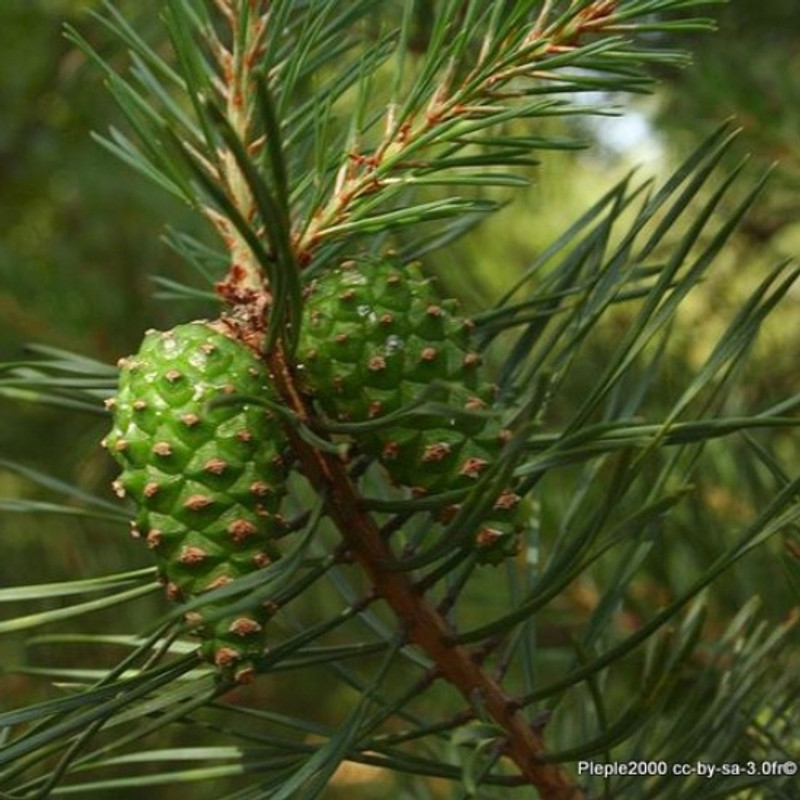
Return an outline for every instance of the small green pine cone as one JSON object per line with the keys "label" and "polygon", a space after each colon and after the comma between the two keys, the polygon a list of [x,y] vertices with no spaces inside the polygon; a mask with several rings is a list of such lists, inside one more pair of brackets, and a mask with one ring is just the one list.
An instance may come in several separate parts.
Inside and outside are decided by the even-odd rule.
{"label": "small green pine cone", "polygon": [[[308,292],[297,354],[299,380],[304,388],[331,419],[342,422],[364,422],[404,409],[427,393],[425,400],[448,406],[450,413],[407,416],[355,437],[363,451],[379,459],[395,482],[411,488],[418,494],[434,495],[452,490],[471,487],[496,460],[509,435],[490,411],[496,388],[482,377],[480,356],[471,346],[472,321],[458,314],[457,300],[441,300],[416,266],[388,258],[350,260],[315,281]],[[519,497],[509,489],[501,494],[475,540],[487,561],[494,561],[513,551],[524,514]]]}
{"label": "small green pine cone", "polygon": [[[120,496],[130,496],[138,506],[134,530],[154,552],[168,595],[175,600],[187,600],[268,565],[278,554],[273,540],[283,529],[278,507],[285,492],[286,470],[281,457],[287,441],[278,420],[261,405],[240,402],[211,406],[210,402],[239,394],[274,399],[266,368],[247,346],[222,332],[224,324],[199,321],[181,325],[168,332],[148,331],[137,354],[120,361],[119,394],[109,402],[115,421],[103,444],[123,468],[113,487]],[[228,679],[244,682],[253,675],[265,647],[266,609],[260,608],[206,622],[208,615],[224,610],[224,603],[213,603],[188,616],[203,639],[202,653]]]}

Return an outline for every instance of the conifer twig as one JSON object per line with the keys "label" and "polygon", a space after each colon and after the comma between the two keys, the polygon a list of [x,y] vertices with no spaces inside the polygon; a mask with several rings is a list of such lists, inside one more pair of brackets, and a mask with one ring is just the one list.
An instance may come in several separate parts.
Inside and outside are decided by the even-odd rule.
{"label": "conifer twig", "polygon": [[509,109],[501,101],[514,97],[513,93],[504,96],[499,90],[518,78],[548,79],[549,74],[537,70],[540,65],[555,54],[573,51],[580,46],[586,36],[600,34],[615,27],[617,0],[596,0],[575,14],[548,25],[549,4],[545,4],[528,34],[503,58],[487,64],[491,43],[485,39],[477,64],[467,76],[456,84],[453,80],[453,68],[447,69],[432,94],[424,114],[398,119],[395,106],[390,104],[387,111],[383,138],[371,152],[351,152],[339,169],[332,196],[295,236],[299,264],[309,264],[312,251],[349,216],[355,201],[376,193],[390,183],[402,183],[404,174],[436,166],[433,162],[418,156],[418,152],[438,140],[437,133],[456,122],[498,116]]}
{"label": "conifer twig", "polygon": [[[235,134],[251,153],[260,143],[251,141],[254,88],[254,67],[263,51],[268,15],[266,10],[260,10],[261,3],[245,4],[251,13],[237,12],[235,0],[217,0],[216,4],[227,21],[230,31],[230,47],[216,39],[214,48],[221,74],[218,87],[225,105],[225,116]],[[207,206],[204,211],[225,242],[230,254],[230,266],[226,278],[217,287],[222,296],[235,296],[243,292],[264,290],[263,270],[256,260],[248,257],[251,248],[229,219]],[[218,178],[225,188],[231,200],[245,221],[252,223],[255,217],[256,205],[251,190],[231,148],[222,148],[218,154]]]}
{"label": "conifer twig", "polygon": [[[484,710],[506,734],[504,751],[514,762],[527,782],[536,787],[542,800],[582,800],[586,796],[560,765],[540,762],[546,750],[541,731],[531,726],[520,712],[518,705],[480,665],[471,652],[453,641],[453,633],[444,618],[417,589],[407,573],[392,569],[394,555],[370,515],[363,510],[361,500],[343,464],[338,458],[312,447],[290,431],[290,437],[305,474],[317,488],[328,492],[327,511],[356,560],[367,574],[376,592],[390,607],[404,628],[408,640],[424,650],[435,663],[439,674],[459,690],[472,707]],[[275,347],[270,356],[270,365],[277,387],[292,410],[302,418],[308,418],[309,411],[302,396],[296,390],[290,369],[281,351]]]}
{"label": "conifer twig", "polygon": [[[422,649],[435,662],[437,673],[458,689],[473,709],[483,709],[506,734],[504,752],[515,762],[523,778],[547,800],[579,800],[585,796],[560,765],[540,762],[546,750],[541,731],[529,725],[518,706],[482,666],[481,659],[453,641],[453,633],[444,616],[427,599],[406,572],[391,568],[395,558],[389,545],[371,516],[363,508],[362,500],[340,459],[312,446],[291,431],[290,436],[304,473],[319,490],[328,493],[327,511],[359,566],[366,572],[375,591],[393,610],[410,641]],[[385,136],[370,156],[352,153],[339,173],[331,200],[294,239],[298,263],[308,263],[312,249],[325,237],[325,231],[347,216],[354,201],[380,188],[385,180],[408,169],[407,157],[418,150],[421,143],[453,120],[481,117],[497,100],[497,89],[561,47],[575,46],[583,32],[582,20],[611,19],[615,3],[594,3],[556,29],[548,28],[541,14],[529,36],[520,44],[516,66],[484,71],[483,77],[456,87],[447,72],[433,92],[424,115],[416,121],[395,119],[393,110],[388,116]],[[247,76],[263,37],[266,15],[247,17],[247,31],[240,31],[241,16],[226,14],[231,27],[232,51],[221,50],[226,115],[235,134],[247,147],[254,83]],[[210,216],[222,234],[230,253],[231,264],[226,282],[264,292],[260,267],[249,246],[221,215]],[[231,201],[243,219],[251,221],[255,214],[255,202],[233,153],[220,153],[221,177]],[[272,347],[267,358],[276,384],[286,403],[301,420],[310,416],[306,401],[296,389],[291,369],[281,346]]]}

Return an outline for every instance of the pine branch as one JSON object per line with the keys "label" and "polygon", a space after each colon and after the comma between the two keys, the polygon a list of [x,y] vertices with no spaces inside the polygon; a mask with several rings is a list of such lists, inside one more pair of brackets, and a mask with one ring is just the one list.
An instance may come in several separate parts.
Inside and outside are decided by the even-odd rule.
{"label": "pine branch", "polygon": [[[328,493],[327,512],[338,528],[345,542],[368,576],[377,593],[394,611],[408,640],[422,648],[435,662],[439,673],[456,687],[475,710],[484,709],[506,734],[504,750],[519,768],[522,775],[548,800],[578,800],[585,796],[559,766],[539,763],[546,749],[540,735],[518,712],[516,704],[476,662],[469,651],[453,642],[452,633],[446,621],[427,601],[407,575],[396,568],[395,559],[371,517],[361,509],[361,500],[341,462],[328,454],[311,447],[298,437],[293,437],[293,444],[306,475],[319,490]],[[280,391],[288,405],[300,418],[308,418],[311,412],[295,387],[288,365],[278,352],[272,351],[271,366]]]}
{"label": "pine branch", "polygon": [[[353,230],[354,222],[373,207],[370,198],[376,195],[383,200],[399,189],[424,181],[424,176],[468,165],[453,156],[475,140],[474,135],[483,133],[510,119],[576,112],[553,100],[536,100],[521,108],[517,102],[530,94],[551,93],[554,80],[574,89],[584,88],[580,78],[558,72],[565,67],[604,67],[603,57],[611,55],[622,43],[609,36],[620,31],[637,32],[638,24],[622,25],[622,21],[643,13],[639,8],[620,13],[616,0],[597,0],[578,6],[556,19],[549,3],[543,5],[535,24],[519,33],[508,26],[483,38],[477,62],[465,76],[458,73],[458,60],[464,53],[454,46],[443,76],[419,79],[415,93],[403,104],[391,102],[383,119],[383,134],[377,145],[366,151],[359,146],[365,132],[356,132],[345,162],[338,167],[335,184],[329,200],[315,211],[307,226],[295,235],[299,263],[309,263],[314,248],[328,237]],[[512,165],[518,145],[509,138],[510,156],[500,152],[484,159],[487,164]],[[454,181],[476,185],[477,176],[460,174]],[[486,181],[502,186],[502,176],[489,176]],[[593,45],[584,43],[593,35],[606,35]],[[524,79],[526,88],[517,87],[517,81]]]}
{"label": "pine branch", "polygon": [[[444,5],[417,66],[411,64],[412,14],[404,14],[398,31],[382,35],[347,66],[299,101],[294,96],[297,86],[353,48],[352,24],[375,12],[368,0],[351,3],[345,9],[328,0],[314,14],[306,7],[293,17],[287,4],[215,2],[222,25],[203,6],[172,0],[165,20],[181,69],[177,72],[139,38],[112,7],[101,21],[132,46],[136,80],[121,79],[75,30],[68,35],[106,71],[113,91],[142,142],[141,150],[116,131],[104,144],[145,175],[197,206],[220,233],[230,257],[228,276],[216,286],[223,299],[239,305],[248,292],[272,291],[276,327],[280,327],[285,298],[290,297],[294,314],[298,304],[297,265],[319,264],[329,244],[344,243],[353,236],[454,216],[486,213],[499,207],[474,195],[424,203],[410,199],[409,191],[426,184],[469,187],[525,185],[525,179],[508,171],[530,163],[530,148],[563,147],[559,140],[508,130],[506,123],[518,119],[606,112],[568,103],[558,97],[588,90],[645,91],[649,81],[640,68],[650,62],[681,63],[682,56],[638,46],[632,37],[640,33],[708,29],[708,19],[667,20],[657,14],[698,5],[677,0],[614,2],[610,0],[583,0],[560,10],[554,3],[523,0],[508,15],[499,4],[469,2],[456,22],[456,4]],[[374,108],[375,74],[392,54],[396,60],[392,92],[383,108]],[[349,132],[342,136],[333,118],[334,108],[349,91],[357,94]],[[254,247],[247,229],[268,242],[243,274],[243,254]],[[194,120],[170,96],[176,90],[190,99]],[[153,146],[169,131],[176,147]]]}
{"label": "pine branch", "polygon": [[[292,351],[300,322],[302,286],[363,237],[438,219],[451,219],[418,248],[450,241],[502,203],[482,197],[483,188],[524,186],[531,149],[571,145],[511,127],[513,120],[607,111],[572,106],[563,98],[588,89],[647,91],[649,80],[640,67],[681,59],[634,43],[639,33],[706,28],[704,20],[668,21],[663,14],[700,5],[696,0],[523,0],[519,3],[443,0],[427,37],[416,37],[413,14],[427,4],[405,3],[398,31],[371,24],[367,43],[352,34],[380,3],[169,0],[165,23],[180,67],[172,68],[108,5],[105,23],[132,48],[132,75],[121,79],[95,54],[141,142],[114,131],[105,145],[149,178],[197,208],[222,236],[223,256],[178,233],[169,240],[211,282],[224,269],[214,289],[251,344],[260,347],[281,398],[233,397],[230,402],[266,406],[284,422],[303,482],[296,495],[298,518],[279,534],[293,549],[279,561],[174,609],[161,623],[163,631],[187,634],[181,615],[221,602],[208,620],[268,603],[276,633],[258,668],[273,674],[320,664],[360,696],[342,730],[218,701],[226,686],[211,687],[209,671],[191,680],[184,674],[198,663],[185,640],[79,635],[38,639],[134,649],[97,685],[102,670],[27,665],[17,672],[70,682],[81,693],[29,713],[0,715],[0,725],[38,724],[11,743],[7,781],[48,758],[59,758],[54,773],[26,779],[20,790],[28,796],[48,791],[69,772],[113,767],[150,757],[163,765],[152,783],[189,783],[197,771],[171,768],[177,748],[119,754],[172,721],[237,742],[242,748],[193,749],[191,759],[238,760],[209,768],[204,777],[251,771],[270,775],[236,796],[318,792],[344,758],[408,773],[461,780],[465,792],[481,786],[533,786],[544,799],[586,797],[559,761],[643,750],[650,739],[677,760],[674,738],[694,752],[729,752],[710,743],[713,720],[684,707],[665,725],[676,676],[696,657],[709,584],[774,533],[797,527],[797,486],[766,448],[750,443],[751,461],[782,489],[733,544],[711,560],[663,608],[620,637],[614,621],[668,517],[692,494],[695,469],[706,442],[735,434],[791,428],[796,397],[758,414],[722,413],[719,399],[765,317],[789,291],[798,271],[781,264],[760,285],[673,405],[652,422],[640,415],[663,354],[667,328],[756,196],[757,186],[711,231],[736,172],[699,207],[689,208],[729,146],[728,131],[720,131],[657,193],[622,182],[573,225],[496,308],[478,317],[478,333],[487,349],[510,342],[501,377],[505,417],[516,434],[474,488],[414,498],[391,490],[362,457],[347,466],[337,437],[357,437],[393,422],[456,412],[421,395],[388,418],[323,424],[299,388]],[[527,495],[547,473],[577,465],[576,487],[543,547],[533,510],[525,559],[507,563],[508,598],[504,609],[460,626],[462,608],[490,579],[464,544],[508,482]],[[52,351],[44,361],[2,367],[0,394],[96,410],[113,383],[114,371]],[[563,669],[545,678],[536,672],[540,612],[611,560],[610,574],[572,647],[553,647]],[[579,349],[609,310],[635,300],[637,310],[592,385],[554,431],[542,429]],[[718,660],[734,659],[740,684],[726,697],[727,673],[719,676],[713,711],[730,723],[753,678],[763,678],[796,623],[795,618],[768,637],[753,632],[739,651],[732,632]],[[48,598],[108,588],[107,598],[15,618],[5,630],[30,629],[151,592],[148,572],[42,588]],[[121,519],[121,513],[84,492],[81,507],[37,501],[2,501],[4,510]],[[627,658],[641,660],[641,686],[620,712],[602,693],[605,677]],[[466,704],[432,721],[408,706],[439,683],[454,685]],[[448,742],[471,750],[463,769],[402,746]],[[337,612],[309,623],[294,603],[331,586]],[[543,736],[550,709],[530,718],[527,706],[546,700],[549,705],[581,703],[581,713]],[[393,660],[422,672],[396,695],[385,679]],[[68,492],[69,487],[11,463],[0,466],[49,490]],[[136,785],[132,776],[68,786],[78,793]],[[779,709],[787,685],[753,699],[747,718],[761,720],[759,701]],[[676,779],[645,788],[651,796],[677,797],[687,784]],[[368,630],[369,638],[324,640],[353,620]],[[366,679],[347,660],[369,655],[384,659]],[[263,732],[255,720],[289,727],[296,740]],[[225,726],[194,715],[200,707],[226,711]],[[0,601],[30,600],[30,587],[0,591]],[[392,96],[375,96],[392,58]],[[692,223],[677,241],[666,237],[685,213]],[[162,278],[172,296],[189,296],[193,290]],[[460,503],[449,523],[431,512]],[[507,755],[520,772],[511,776],[496,764]],[[355,562],[360,581],[346,579],[344,565]],[[537,287],[512,304],[509,297],[535,281]],[[415,191],[444,185],[446,197]],[[358,45],[357,54],[342,68],[339,58]],[[762,745],[778,726],[763,722]],[[616,228],[625,213],[633,216],[621,236]],[[388,620],[379,614],[379,599],[394,613]],[[91,744],[101,727],[109,740]],[[350,128],[335,117],[344,106]],[[142,672],[128,683],[126,668]]]}

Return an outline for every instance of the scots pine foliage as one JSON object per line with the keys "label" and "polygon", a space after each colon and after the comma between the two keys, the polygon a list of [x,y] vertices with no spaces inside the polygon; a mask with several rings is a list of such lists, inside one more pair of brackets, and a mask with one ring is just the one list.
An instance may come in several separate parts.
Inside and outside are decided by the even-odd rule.
{"label": "scots pine foliage", "polygon": [[[695,0],[410,0],[406,2],[311,0],[168,0],[159,6],[165,39],[150,40],[110,2],[69,39],[101,69],[130,126],[98,138],[104,147],[203,216],[216,236],[202,241],[170,228],[166,242],[198,270],[197,286],[160,281],[169,298],[207,298],[207,320],[176,319],[172,331],[151,332],[117,368],[54,348],[35,346],[32,359],[0,368],[0,395],[106,416],[106,446],[121,466],[117,503],[12,462],[1,465],[65,498],[60,502],[1,501],[6,513],[74,515],[135,532],[153,550],[155,565],[57,583],[0,588],[0,603],[24,609],[0,621],[0,634],[25,633],[62,659],[3,664],[6,673],[41,677],[45,699],[1,710],[0,789],[10,798],[101,795],[126,790],[236,798],[335,797],[350,768],[366,773],[378,797],[635,797],[790,796],[798,753],[796,607],[778,624],[761,614],[756,593],[735,591],[722,611],[727,575],[782,538],[787,572],[796,585],[800,476],[780,458],[781,437],[796,424],[797,395],[766,408],[729,411],[727,401],[761,325],[794,284],[797,266],[778,263],[732,319],[698,371],[664,393],[670,338],[682,310],[765,183],[719,167],[734,145],[731,130],[719,129],[661,185],[629,177],[610,189],[537,258],[498,302],[469,317],[425,276],[443,247],[468,232],[525,186],[540,152],[574,146],[555,119],[608,111],[601,92],[646,92],[649,68],[685,61],[665,47],[671,33],[708,29]],[[758,488],[721,536],[702,490],[722,450]],[[171,598],[144,631],[124,628],[119,610],[162,590]],[[706,780],[671,767],[697,761],[778,764],[770,773],[749,769]],[[120,72],[91,46],[91,25],[107,27],[128,51],[130,69]],[[650,762],[647,774],[602,774],[585,766]],[[113,610],[103,631],[86,626],[92,612]],[[569,98],[598,91],[596,108]],[[80,667],[59,666],[77,651]]]}

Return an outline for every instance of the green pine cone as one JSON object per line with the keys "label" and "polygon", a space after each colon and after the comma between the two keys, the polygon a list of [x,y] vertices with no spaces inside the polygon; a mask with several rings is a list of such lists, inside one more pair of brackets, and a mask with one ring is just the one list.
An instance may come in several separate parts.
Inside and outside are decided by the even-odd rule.
{"label": "green pine cone", "polygon": [[[315,281],[308,292],[297,355],[298,375],[302,386],[333,421],[364,422],[407,408],[427,391],[426,400],[446,405],[452,413],[408,416],[355,437],[362,450],[378,459],[396,483],[412,488],[416,494],[434,495],[456,489],[472,487],[497,458],[509,435],[495,416],[488,413],[496,390],[481,374],[481,356],[470,346],[471,320],[458,315],[458,302],[440,299],[415,265],[404,265],[392,257],[348,261]],[[517,536],[525,515],[519,498],[510,488],[497,498],[475,541],[486,561],[495,561],[516,550]]]}
{"label": "green pine cone", "polygon": [[[209,402],[238,394],[274,398],[265,367],[247,346],[221,332],[222,324],[215,325],[200,321],[181,325],[168,332],[147,331],[138,354],[120,361],[119,392],[109,404],[114,416],[113,428],[103,443],[123,469],[113,488],[120,496],[129,495],[138,506],[134,530],[154,552],[168,595],[175,600],[187,600],[269,564],[278,554],[273,539],[281,532],[282,520],[278,512],[284,491],[286,472],[281,455],[287,440],[276,418],[262,406],[237,402],[209,407]],[[265,647],[265,627],[269,614],[263,607],[205,622],[209,615],[224,609],[224,603],[213,603],[189,616],[203,640],[202,653],[227,678],[242,682],[252,678]]]}

